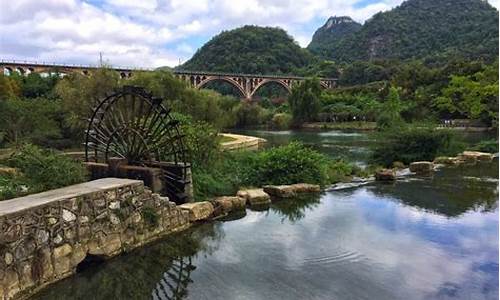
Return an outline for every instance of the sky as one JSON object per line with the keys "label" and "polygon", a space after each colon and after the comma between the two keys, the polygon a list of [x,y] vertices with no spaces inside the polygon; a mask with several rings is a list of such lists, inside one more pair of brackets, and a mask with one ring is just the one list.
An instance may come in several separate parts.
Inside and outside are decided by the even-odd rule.
{"label": "sky", "polygon": [[[98,64],[100,52],[105,63],[115,66],[150,68],[165,66],[173,67],[188,60],[204,43],[223,30],[230,30],[247,24],[278,27],[285,29],[299,45],[306,47],[310,41],[314,31],[325,23],[328,17],[346,15],[362,23],[377,12],[388,10],[400,4],[403,0],[201,0],[4,0],[0,0],[0,59],[79,64]],[[497,9],[500,5],[500,0],[489,0]]]}

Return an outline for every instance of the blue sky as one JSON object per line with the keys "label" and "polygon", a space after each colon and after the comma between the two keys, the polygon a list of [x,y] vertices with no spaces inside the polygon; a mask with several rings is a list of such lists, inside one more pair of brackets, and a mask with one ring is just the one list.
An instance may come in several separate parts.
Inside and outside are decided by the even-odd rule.
{"label": "blue sky", "polygon": [[[315,30],[323,24],[329,16],[338,16],[347,15],[359,22],[363,22],[375,13],[390,9],[400,4],[402,0],[253,0],[141,0],[137,1],[125,0],[0,0],[0,58],[64,63],[91,64],[97,63],[100,51],[109,64],[118,66],[155,67],[167,65],[174,66],[189,59],[197,49],[212,37],[223,30],[229,30],[247,24],[266,26],[277,26],[286,30],[303,47],[307,46]],[[489,2],[498,7],[500,0],[492,0]]]}

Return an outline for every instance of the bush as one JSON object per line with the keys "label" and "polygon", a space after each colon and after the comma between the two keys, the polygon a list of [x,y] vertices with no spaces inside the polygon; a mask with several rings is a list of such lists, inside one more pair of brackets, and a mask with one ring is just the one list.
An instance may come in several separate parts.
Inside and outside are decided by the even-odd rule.
{"label": "bush", "polygon": [[270,120],[272,116],[269,110],[263,108],[259,105],[255,103],[247,102],[242,102],[233,108],[233,113],[236,117],[236,121],[235,126],[240,127],[260,125],[265,123]]}
{"label": "bush", "polygon": [[271,121],[270,122],[270,126],[271,128],[280,130],[287,129],[290,127],[292,119],[291,115],[287,113],[278,113],[273,116]]}
{"label": "bush", "polygon": [[30,192],[38,192],[70,185],[82,182],[87,180],[87,172],[85,168],[82,164],[62,155],[49,150],[44,150],[34,145],[26,144],[13,154],[7,161],[7,165],[19,169],[22,174],[20,180],[26,183]]}
{"label": "bush", "polygon": [[391,130],[378,134],[377,139],[382,142],[375,147],[372,156],[372,160],[377,163],[387,166],[391,166],[393,162],[398,161],[407,164],[416,161],[431,161],[438,156],[451,156],[455,155],[464,149],[464,144],[458,140],[457,136],[452,131],[446,130],[437,130],[432,128],[416,127],[399,130]]}
{"label": "bush", "polygon": [[224,152],[219,159],[207,167],[193,167],[194,194],[196,200],[203,200],[210,197],[225,195],[234,195],[239,188],[246,187],[259,187],[269,184],[277,185],[298,183],[302,182],[325,185],[344,180],[353,174],[357,174],[360,170],[342,160],[334,161],[326,156],[297,142],[293,142],[288,145],[256,152],[250,151],[245,151],[230,153]]}
{"label": "bush", "polygon": [[324,155],[297,142],[293,142],[287,145],[269,149],[258,153],[252,163],[252,167],[248,176],[248,184],[256,186],[260,186],[268,184],[289,184],[302,182],[318,184],[324,185],[329,183],[329,166],[330,160]]}
{"label": "bush", "polygon": [[202,121],[193,121],[191,117],[177,113],[173,115],[175,119],[180,121],[180,127],[181,131],[185,136],[184,142],[188,153],[189,161],[194,165],[201,165],[205,166],[210,162],[216,159],[220,152],[220,146],[221,136],[219,136],[219,132],[209,123]]}
{"label": "bush", "polygon": [[490,140],[485,140],[480,142],[475,145],[473,149],[478,151],[492,153],[498,153],[499,149],[499,147],[498,140],[492,139]]}
{"label": "bush", "polygon": [[0,134],[5,142],[15,145],[24,142],[44,141],[60,137],[61,134],[58,120],[62,114],[60,101],[41,99],[25,99],[12,98],[0,101]]}

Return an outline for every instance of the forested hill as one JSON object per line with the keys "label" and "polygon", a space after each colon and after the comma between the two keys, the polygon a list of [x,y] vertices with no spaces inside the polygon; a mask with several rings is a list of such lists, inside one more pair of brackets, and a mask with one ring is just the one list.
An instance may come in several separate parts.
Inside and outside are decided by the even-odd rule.
{"label": "forested hill", "polygon": [[330,35],[316,38],[313,45],[308,46],[313,50],[315,44],[328,45],[329,49],[324,47],[318,53],[325,58],[337,61],[347,61],[377,59],[398,59],[421,58],[438,55],[462,56],[475,59],[480,58],[493,59],[498,56],[498,11],[487,2],[483,0],[409,0],[390,11],[378,13],[365,22],[363,26],[353,34],[344,35],[340,41],[330,42]]}
{"label": "forested hill", "polygon": [[331,51],[336,48],[338,43],[344,38],[356,32],[362,28],[361,24],[356,22],[347,16],[337,17],[335,16],[328,19],[326,23],[315,32],[310,43],[307,48],[313,53],[320,56],[325,57],[331,56]]}
{"label": "forested hill", "polygon": [[300,47],[283,29],[266,27],[250,26],[246,26],[229,31],[225,31],[214,37],[197,51],[191,59],[178,68],[184,70],[191,70],[259,74],[291,74],[295,68],[299,68],[308,64],[312,61],[313,57],[307,50]]}

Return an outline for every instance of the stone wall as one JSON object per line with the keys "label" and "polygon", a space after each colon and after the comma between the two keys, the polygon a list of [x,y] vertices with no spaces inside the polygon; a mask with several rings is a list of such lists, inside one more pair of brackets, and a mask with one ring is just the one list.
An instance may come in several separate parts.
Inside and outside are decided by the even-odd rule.
{"label": "stone wall", "polygon": [[78,265],[88,257],[107,258],[137,247],[168,233],[189,227],[189,212],[179,208],[166,198],[153,193],[143,185],[143,181],[112,178],[105,178],[60,189],[0,202],[0,299],[19,299],[24,298],[46,285],[75,273]]}

